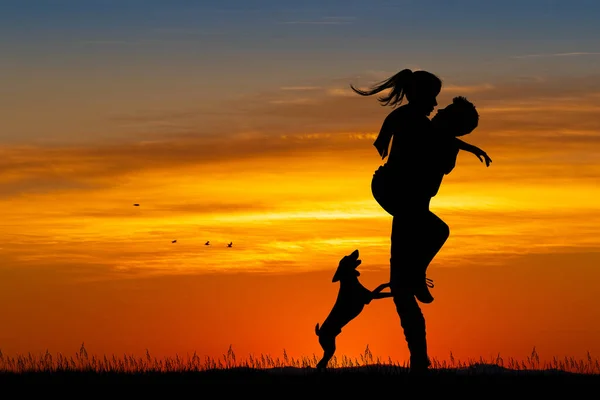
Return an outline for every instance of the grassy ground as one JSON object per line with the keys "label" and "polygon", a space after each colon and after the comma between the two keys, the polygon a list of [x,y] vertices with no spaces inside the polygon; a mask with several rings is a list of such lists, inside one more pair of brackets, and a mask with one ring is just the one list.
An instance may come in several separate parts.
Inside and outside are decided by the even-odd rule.
{"label": "grassy ground", "polygon": [[35,357],[31,354],[8,357],[0,353],[0,387],[9,384],[128,384],[132,385],[167,384],[190,384],[208,386],[218,386],[225,390],[235,388],[258,389],[262,394],[283,384],[312,391],[321,391],[324,386],[339,390],[356,388],[374,390],[387,388],[404,388],[415,382],[419,390],[431,390],[441,385],[461,386],[473,389],[481,384],[496,385],[517,384],[521,387],[534,385],[539,389],[551,389],[557,385],[583,388],[593,384],[600,385],[600,364],[589,356],[586,360],[563,359],[541,364],[535,350],[524,361],[504,360],[499,356],[489,362],[482,360],[464,362],[456,361],[451,355],[449,363],[432,360],[433,366],[427,376],[421,377],[410,376],[405,365],[373,359],[368,348],[358,359],[334,358],[327,372],[317,372],[314,367],[319,359],[315,356],[298,359],[288,358],[285,351],[282,359],[262,355],[239,361],[231,348],[218,360],[207,358],[202,359],[195,354],[191,356],[159,359],[151,357],[148,352],[144,357],[125,356],[121,358],[88,356],[83,344],[78,353],[69,357],[59,354],[53,357],[49,352]]}

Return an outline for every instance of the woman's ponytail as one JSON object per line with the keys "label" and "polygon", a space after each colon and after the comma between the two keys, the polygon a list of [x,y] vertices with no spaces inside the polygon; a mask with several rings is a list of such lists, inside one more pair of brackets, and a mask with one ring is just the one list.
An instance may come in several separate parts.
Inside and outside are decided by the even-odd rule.
{"label": "woman's ponytail", "polygon": [[384,106],[390,105],[394,107],[401,104],[405,97],[409,100],[419,94],[418,92],[431,93],[439,93],[442,83],[440,79],[430,72],[419,70],[414,72],[409,69],[403,69],[391,77],[375,85],[369,90],[364,91],[358,89],[351,85],[352,90],[362,96],[368,96],[379,93],[387,89],[391,89],[387,95],[378,97],[378,101]]}
{"label": "woman's ponytail", "polygon": [[364,91],[356,88],[352,85],[350,85],[351,89],[358,94],[364,96],[368,96],[379,93],[387,89],[391,89],[390,93],[385,96],[378,97],[378,101],[384,106],[390,105],[394,107],[402,103],[406,93],[406,90],[412,86],[413,71],[409,69],[404,69],[387,79],[373,86],[370,90]]}

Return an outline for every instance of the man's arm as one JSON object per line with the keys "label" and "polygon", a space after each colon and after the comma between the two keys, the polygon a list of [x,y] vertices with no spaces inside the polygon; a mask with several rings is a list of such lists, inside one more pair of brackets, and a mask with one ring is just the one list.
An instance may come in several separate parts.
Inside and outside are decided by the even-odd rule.
{"label": "man's arm", "polygon": [[471,144],[465,142],[457,137],[456,138],[455,136],[454,141],[460,150],[466,151],[474,154],[478,151],[482,151],[482,150],[475,146]]}
{"label": "man's arm", "polygon": [[478,157],[481,162],[485,162],[487,167],[489,164],[493,161],[489,157],[486,152],[476,146],[467,143],[458,138],[454,138],[459,150],[463,150],[471,153]]}

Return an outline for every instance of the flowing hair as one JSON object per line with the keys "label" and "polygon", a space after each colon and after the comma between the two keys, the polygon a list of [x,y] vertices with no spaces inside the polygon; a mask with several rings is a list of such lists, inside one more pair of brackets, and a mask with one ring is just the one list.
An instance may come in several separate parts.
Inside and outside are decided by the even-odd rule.
{"label": "flowing hair", "polygon": [[350,87],[357,94],[364,96],[368,96],[376,94],[388,89],[392,89],[387,95],[378,97],[378,100],[383,107],[388,105],[395,107],[401,104],[405,96],[408,101],[418,91],[425,88],[431,89],[436,88],[441,89],[442,81],[436,76],[430,72],[418,70],[414,72],[408,68],[403,70],[371,87],[371,89],[366,91],[355,88],[351,83]]}

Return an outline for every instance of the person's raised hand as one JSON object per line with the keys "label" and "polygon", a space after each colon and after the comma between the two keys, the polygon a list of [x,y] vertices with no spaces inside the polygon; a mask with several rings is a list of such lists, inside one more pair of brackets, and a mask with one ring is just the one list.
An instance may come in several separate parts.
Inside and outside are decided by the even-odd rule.
{"label": "person's raised hand", "polygon": [[485,161],[487,167],[489,167],[489,166],[492,161],[490,157],[488,156],[486,152],[479,148],[475,147],[474,155],[476,155],[481,162],[484,162]]}
{"label": "person's raised hand", "polygon": [[490,157],[484,152],[481,154],[477,154],[477,157],[481,160],[479,161],[483,162],[485,161],[487,167],[489,167],[489,166],[492,161]]}

